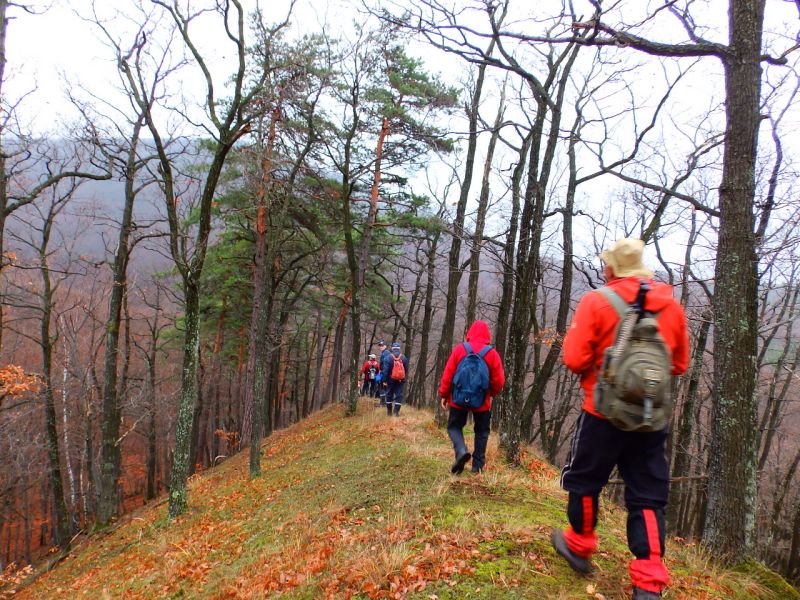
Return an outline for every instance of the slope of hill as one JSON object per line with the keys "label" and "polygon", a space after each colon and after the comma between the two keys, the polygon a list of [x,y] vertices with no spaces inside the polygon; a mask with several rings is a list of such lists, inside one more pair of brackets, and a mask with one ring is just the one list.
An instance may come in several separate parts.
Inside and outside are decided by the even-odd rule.
{"label": "slope of hill", "polygon": [[[565,493],[559,490],[556,470],[538,460],[528,459],[527,469],[510,469],[499,463],[496,446],[490,447],[489,468],[483,475],[450,476],[451,449],[446,434],[434,426],[430,413],[404,408],[401,418],[389,418],[365,400],[354,418],[345,418],[342,406],[329,407],[296,426],[273,435],[263,444],[263,477],[248,481],[246,452],[191,481],[191,512],[171,523],[162,502],[129,514],[110,530],[79,540],[69,558],[16,593],[7,585],[0,594],[27,599],[62,598],[262,598],[277,595],[287,598],[407,598],[411,599],[502,598],[612,599],[629,597],[624,512],[607,502],[601,504],[600,548],[591,577],[577,577],[549,546],[549,528],[564,525]],[[799,594],[773,573],[754,564],[735,571],[716,567],[699,549],[670,540],[667,559],[674,581],[664,598],[800,598]]]}

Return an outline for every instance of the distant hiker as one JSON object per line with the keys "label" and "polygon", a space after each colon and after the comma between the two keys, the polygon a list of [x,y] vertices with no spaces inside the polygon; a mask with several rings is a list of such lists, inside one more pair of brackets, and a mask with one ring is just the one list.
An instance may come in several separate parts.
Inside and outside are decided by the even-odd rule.
{"label": "distant hiker", "polygon": [[361,390],[361,394],[371,397],[377,397],[377,392],[378,382],[376,378],[380,370],[380,365],[376,358],[376,354],[369,354],[368,358],[363,364],[361,370],[363,378],[363,382]]}
{"label": "distant hiker", "polygon": [[[499,354],[490,344],[490,329],[484,321],[476,320],[470,327],[464,342],[454,347],[445,366],[438,392],[443,411],[449,409],[447,432],[454,446],[455,461],[451,468],[452,474],[460,474],[471,457],[473,474],[481,472],[485,464],[485,456],[490,430],[491,406],[492,398],[500,392],[505,382],[504,369]],[[475,436],[473,454],[469,453],[464,438],[463,431],[469,412],[473,414]]]}
{"label": "distant hiker", "polygon": [[[688,340],[686,318],[680,305],[673,299],[671,286],[652,281],[653,272],[642,264],[643,241],[624,237],[599,255],[604,264],[606,287],[587,293],[579,302],[563,345],[563,361],[569,369],[580,375],[584,398],[567,465],[562,469],[561,484],[569,493],[567,511],[570,527],[563,531],[554,529],[550,538],[555,549],[575,571],[586,573],[591,570],[590,558],[597,548],[596,528],[599,495],[615,465],[625,483],[628,545],[635,558],[629,565],[634,600],[656,600],[670,581],[662,559],[665,551],[664,513],[669,490],[669,468],[665,455],[669,411],[662,405],[658,395],[669,395],[669,368],[673,376],[683,373],[688,366]],[[648,339],[636,336],[637,346],[624,345],[616,332],[622,315],[634,315],[632,324],[647,320],[651,328]],[[638,372],[616,359],[625,353],[628,363],[637,363],[643,350],[651,353],[651,365]],[[619,392],[632,378],[640,380],[638,391]],[[615,379],[609,360],[629,377]],[[668,356],[666,368],[660,365],[662,355]],[[640,393],[640,399],[624,406]]]}
{"label": "distant hiker", "polygon": [[386,344],[382,339],[378,343],[379,352],[380,352],[378,359],[380,367],[380,369],[378,376],[378,383],[377,385],[379,401],[379,405],[382,406],[385,404],[386,392],[387,391],[386,380],[383,375],[383,366],[386,361],[388,361],[391,354]]}
{"label": "distant hiker", "polygon": [[400,345],[397,341],[392,344],[391,350],[381,362],[381,380],[385,389],[386,395],[385,401],[388,415],[393,415],[398,416],[403,402],[403,393],[408,371],[408,358],[401,353]]}

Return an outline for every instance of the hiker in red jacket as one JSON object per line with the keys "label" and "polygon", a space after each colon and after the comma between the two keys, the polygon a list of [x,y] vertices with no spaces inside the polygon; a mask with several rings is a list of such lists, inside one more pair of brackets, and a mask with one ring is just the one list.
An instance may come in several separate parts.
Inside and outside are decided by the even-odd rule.
{"label": "hiker in red jacket", "polygon": [[[580,376],[584,394],[583,409],[577,423],[567,465],[562,469],[561,486],[569,492],[567,511],[570,528],[552,531],[551,540],[556,551],[578,572],[587,573],[591,570],[590,558],[597,548],[596,528],[599,495],[615,465],[625,483],[625,502],[628,513],[627,528],[628,545],[635,558],[629,565],[634,600],[656,600],[670,581],[662,559],[665,551],[664,511],[666,506],[669,486],[669,468],[665,455],[666,430],[645,432],[625,431],[616,427],[598,413],[594,401],[595,389],[605,350],[614,343],[619,317],[617,311],[603,294],[596,290],[586,294],[579,302],[563,344],[563,359],[566,366]],[[672,375],[684,373],[688,365],[688,338],[685,314],[673,297],[671,286],[652,281],[653,272],[642,264],[643,241],[624,237],[601,254],[607,286],[627,303],[635,302],[642,279],[650,286],[644,300],[644,310],[656,314],[659,331],[671,355]]]}
{"label": "hiker in red jacket", "polygon": [[376,358],[376,354],[369,354],[368,358],[362,365],[361,371],[363,382],[361,390],[361,395],[365,395],[373,398],[377,397],[378,389],[378,383],[377,376],[380,371],[380,365]]}
{"label": "hiker in red jacket", "polygon": [[[490,430],[491,408],[492,398],[500,392],[505,382],[502,361],[497,351],[489,345],[490,339],[490,331],[486,322],[477,319],[471,326],[465,338],[465,342],[454,347],[445,366],[438,392],[443,410],[450,409],[447,430],[454,447],[455,461],[451,468],[452,474],[460,474],[471,457],[473,474],[481,472],[485,464],[485,456]],[[475,439],[474,444],[474,452],[470,455],[462,432],[469,413],[473,414]],[[473,372],[467,372],[471,359],[463,361],[471,352],[480,357],[473,362],[477,366]],[[473,402],[463,401],[462,396],[470,394],[476,398]],[[483,370],[483,383],[478,383],[481,376],[477,369]],[[474,377],[476,385],[469,386],[470,376]]]}

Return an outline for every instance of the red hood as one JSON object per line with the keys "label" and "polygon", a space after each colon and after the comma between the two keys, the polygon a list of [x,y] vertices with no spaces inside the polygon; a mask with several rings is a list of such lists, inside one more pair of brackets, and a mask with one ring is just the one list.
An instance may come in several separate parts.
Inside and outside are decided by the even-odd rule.
{"label": "red hood", "polygon": [[[646,295],[645,308],[649,311],[656,312],[661,310],[667,306],[673,299],[673,291],[672,286],[647,279],[650,289]],[[613,290],[628,303],[632,303],[635,299],[639,289],[641,278],[635,277],[625,277],[608,282],[607,286]]]}
{"label": "red hood", "polygon": [[478,342],[482,344],[489,344],[491,337],[490,331],[487,323],[481,320],[475,320],[471,326],[466,336],[466,342]]}

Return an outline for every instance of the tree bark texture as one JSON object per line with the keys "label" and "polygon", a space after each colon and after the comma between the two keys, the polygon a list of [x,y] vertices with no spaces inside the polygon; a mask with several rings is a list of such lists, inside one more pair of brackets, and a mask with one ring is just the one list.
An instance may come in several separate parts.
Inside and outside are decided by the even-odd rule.
{"label": "tree bark texture", "polygon": [[729,6],[730,45],[725,59],[726,118],[727,122],[720,201],[720,220],[714,295],[715,326],[713,347],[714,361],[714,382],[709,471],[708,503],[703,539],[704,544],[717,554],[737,561],[752,552],[755,525],[757,452],[758,448],[757,403],[755,392],[757,337],[757,287],[758,281],[753,206],[759,120],[761,40],[765,0],[735,0]]}
{"label": "tree bark texture", "polygon": [[52,210],[44,224],[42,245],[39,258],[42,281],[42,312],[40,324],[40,347],[42,355],[42,373],[47,449],[50,471],[50,482],[53,502],[54,522],[54,543],[60,547],[68,549],[70,541],[70,523],[64,493],[59,442],[57,428],[57,419],[52,377],[53,351],[53,339],[51,331],[51,321],[53,309],[53,293],[49,267],[47,262],[48,250],[53,215]]}
{"label": "tree bark texture", "polygon": [[[467,108],[468,126],[467,150],[465,158],[463,178],[456,210],[456,215],[452,225],[452,233],[448,262],[448,273],[445,312],[437,352],[434,372],[437,378],[441,375],[452,348],[458,299],[458,288],[462,277],[461,260],[461,247],[464,230],[467,203],[472,182],[478,137],[477,129],[479,110],[486,70],[486,64],[481,64],[478,68],[478,74],[473,92],[470,99],[470,104]],[[436,419],[438,424],[443,425],[446,418],[436,402]],[[494,40],[490,44],[489,54],[494,46]]]}
{"label": "tree bark texture", "polygon": [[199,291],[196,283],[192,280],[184,280],[185,329],[183,343],[183,359],[181,377],[180,401],[175,434],[175,445],[170,476],[168,510],[170,518],[176,518],[188,508],[188,496],[187,483],[190,467],[190,451],[192,432],[192,423],[197,395],[200,333],[199,328]]}
{"label": "tree bark texture", "polygon": [[117,490],[120,473],[120,436],[121,400],[118,395],[118,364],[119,340],[122,306],[127,287],[127,270],[129,259],[129,240],[133,218],[133,210],[135,197],[136,153],[142,122],[138,121],[136,125],[126,163],[125,198],[122,217],[119,228],[117,245],[112,266],[112,285],[109,301],[106,328],[104,360],[101,455],[100,460],[101,472],[97,520],[101,524],[108,524],[117,513]]}

